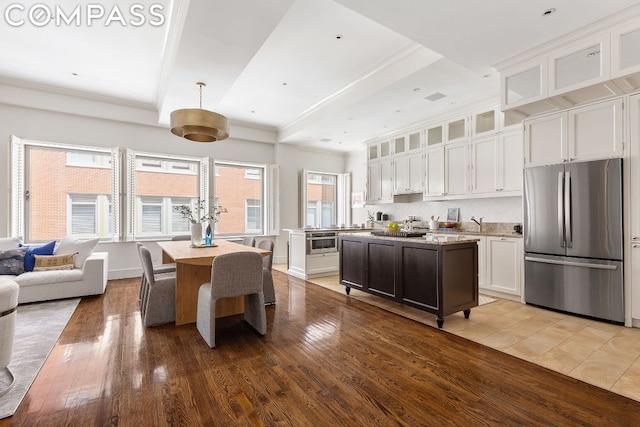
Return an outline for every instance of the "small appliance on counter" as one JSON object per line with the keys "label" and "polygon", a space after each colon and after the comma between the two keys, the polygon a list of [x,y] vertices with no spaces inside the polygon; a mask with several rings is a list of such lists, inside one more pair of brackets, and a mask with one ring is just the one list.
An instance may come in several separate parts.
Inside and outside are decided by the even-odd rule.
{"label": "small appliance on counter", "polygon": [[522,234],[522,225],[518,224],[517,224],[513,226],[513,230],[515,234]]}

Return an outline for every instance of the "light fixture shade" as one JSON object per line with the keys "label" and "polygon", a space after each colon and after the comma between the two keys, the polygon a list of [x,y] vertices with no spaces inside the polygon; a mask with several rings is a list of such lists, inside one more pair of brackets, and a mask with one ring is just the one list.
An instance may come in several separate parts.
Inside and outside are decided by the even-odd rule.
{"label": "light fixture shade", "polygon": [[229,138],[229,123],[227,117],[204,109],[181,109],[173,111],[170,115],[170,126],[172,134],[197,142],[213,142],[223,140]]}

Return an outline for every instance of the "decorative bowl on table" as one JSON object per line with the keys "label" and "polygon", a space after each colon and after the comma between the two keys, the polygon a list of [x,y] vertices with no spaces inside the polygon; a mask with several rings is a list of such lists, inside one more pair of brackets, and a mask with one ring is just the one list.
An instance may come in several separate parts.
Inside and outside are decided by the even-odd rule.
{"label": "decorative bowl on table", "polygon": [[445,228],[454,228],[456,224],[455,222],[445,222],[444,225]]}

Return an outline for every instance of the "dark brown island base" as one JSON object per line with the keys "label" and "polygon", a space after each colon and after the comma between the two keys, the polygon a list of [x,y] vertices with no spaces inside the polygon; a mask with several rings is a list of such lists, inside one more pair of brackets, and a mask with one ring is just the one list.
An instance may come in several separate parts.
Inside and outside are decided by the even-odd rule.
{"label": "dark brown island base", "polygon": [[357,233],[340,236],[340,283],[345,285],[347,296],[353,288],[425,310],[436,315],[438,327],[442,328],[445,316],[463,310],[465,318],[469,318],[471,308],[478,306],[478,259],[477,240],[455,240],[445,237],[440,241],[429,242],[422,238],[385,237],[373,236],[369,233]]}

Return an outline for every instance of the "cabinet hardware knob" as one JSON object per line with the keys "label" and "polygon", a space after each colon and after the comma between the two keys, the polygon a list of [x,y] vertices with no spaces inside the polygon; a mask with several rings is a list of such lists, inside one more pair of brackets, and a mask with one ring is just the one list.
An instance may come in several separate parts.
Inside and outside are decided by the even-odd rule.
{"label": "cabinet hardware knob", "polygon": [[640,240],[640,237],[636,236],[631,238],[633,239],[631,240]]}
{"label": "cabinet hardware knob", "polygon": [[636,248],[640,247],[640,245],[638,244],[632,244],[632,248]]}

